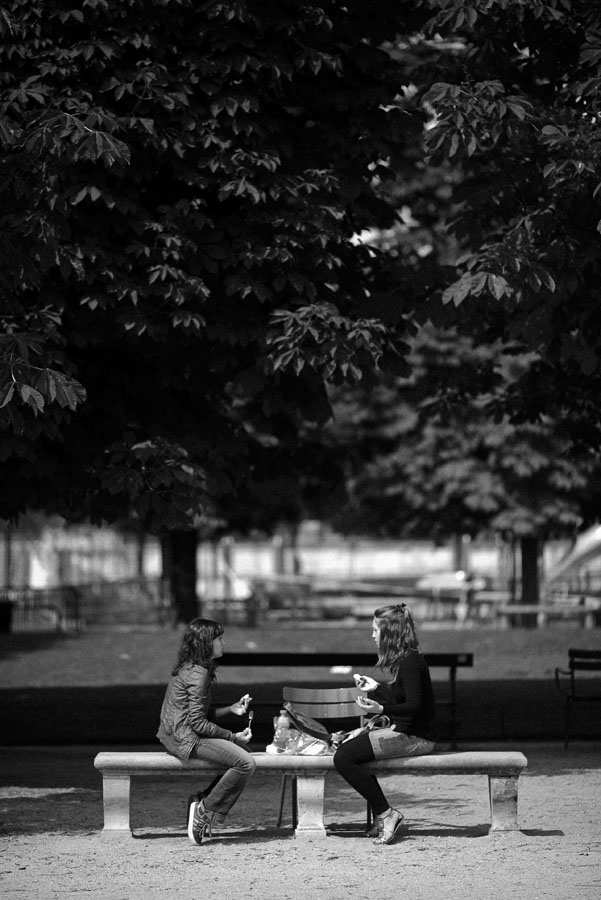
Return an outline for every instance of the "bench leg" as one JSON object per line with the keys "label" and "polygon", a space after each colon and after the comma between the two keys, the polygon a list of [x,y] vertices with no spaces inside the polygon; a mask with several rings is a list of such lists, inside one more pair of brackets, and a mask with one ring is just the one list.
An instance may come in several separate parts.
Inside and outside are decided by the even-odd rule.
{"label": "bench leg", "polygon": [[120,836],[131,835],[130,818],[130,788],[131,776],[127,774],[113,773],[103,775],[103,789],[104,823],[103,834]]}
{"label": "bench leg", "polygon": [[277,827],[281,827],[283,816],[283,812],[285,799],[286,787],[288,777],[284,773],[281,777],[280,792],[280,799],[278,816],[277,821]]}
{"label": "bench leg", "polygon": [[489,776],[489,789],[491,816],[491,826],[490,831],[509,831],[518,830],[517,810],[518,800],[518,776],[503,777],[495,776]]}
{"label": "bench leg", "polygon": [[277,827],[281,827],[282,823],[286,789],[287,782],[290,781],[292,814],[292,827],[295,831],[297,824],[297,789],[296,776],[283,774],[281,778],[280,801],[277,822]]}
{"label": "bench leg", "polygon": [[569,742],[570,738],[571,720],[571,697],[567,694],[565,703],[564,720],[564,748],[567,749]]}
{"label": "bench leg", "polygon": [[318,835],[325,836],[326,833],[323,820],[325,778],[323,773],[315,775],[308,773],[296,773],[296,824],[295,835]]}

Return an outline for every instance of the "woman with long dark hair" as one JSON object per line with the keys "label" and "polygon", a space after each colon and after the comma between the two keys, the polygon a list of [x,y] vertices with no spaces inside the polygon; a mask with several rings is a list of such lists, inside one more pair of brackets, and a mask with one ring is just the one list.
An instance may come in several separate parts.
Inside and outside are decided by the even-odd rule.
{"label": "woman with long dark hair", "polygon": [[[190,798],[188,804],[188,835],[194,843],[201,844],[204,836],[211,836],[212,824],[222,822],[239,797],[256,767],[254,759],[244,747],[251,739],[251,727],[235,732],[222,727],[209,718],[211,689],[216,677],[217,664],[224,651],[224,630],[221,624],[207,619],[198,618],[190,622],[184,633],[175,667],[168,685],[161,711],[159,728],[157,736],[170,753],[181,759],[196,758],[217,763],[225,768],[206,790]],[[212,717],[218,719],[230,714],[241,716],[245,714],[251,699],[248,694],[232,705],[211,710]]]}
{"label": "woman with long dark hair", "polygon": [[355,682],[363,694],[355,701],[365,716],[384,714],[390,719],[390,727],[373,729],[348,739],[337,750],[334,756],[334,765],[343,778],[369,802],[378,820],[378,836],[375,843],[390,844],[404,820],[403,814],[390,806],[377,780],[364,766],[366,762],[387,758],[424,755],[432,752],[435,742],[435,720],[433,691],[428,666],[420,650],[412,617],[404,603],[376,609],[372,625],[372,636],[378,649],[378,667],[389,670],[394,679],[387,683],[379,683],[367,676],[355,675]]}

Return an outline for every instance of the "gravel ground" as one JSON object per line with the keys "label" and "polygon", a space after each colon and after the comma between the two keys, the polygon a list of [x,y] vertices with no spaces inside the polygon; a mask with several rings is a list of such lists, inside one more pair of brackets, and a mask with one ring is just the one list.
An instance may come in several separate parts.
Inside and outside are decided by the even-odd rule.
{"label": "gravel ground", "polygon": [[[485,776],[423,776],[383,781],[391,802],[403,809],[410,827],[393,846],[376,846],[363,834],[363,805],[335,774],[328,782],[326,798],[327,838],[293,838],[288,817],[279,830],[276,825],[280,783],[264,773],[258,774],[213,840],[199,847],[188,842],[184,823],[185,797],[197,784],[188,778],[134,779],[132,806],[133,839],[103,838],[100,777],[91,764],[99,747],[0,748],[0,890],[4,900],[53,900],[64,897],[86,900],[165,900],[178,896],[208,900],[235,900],[240,897],[267,900],[341,900],[363,900],[370,895],[389,900],[405,896],[415,900],[504,900],[520,895],[531,900],[597,900],[601,895],[601,743],[576,742],[566,751],[560,743],[510,745],[525,752],[530,766],[520,780],[519,832],[487,835],[489,816]],[[479,749],[500,749],[487,743]]]}

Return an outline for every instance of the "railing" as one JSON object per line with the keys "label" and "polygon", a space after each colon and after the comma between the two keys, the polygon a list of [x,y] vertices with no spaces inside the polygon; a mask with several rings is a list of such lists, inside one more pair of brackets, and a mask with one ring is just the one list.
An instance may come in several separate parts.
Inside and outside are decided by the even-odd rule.
{"label": "railing", "polygon": [[82,615],[87,625],[166,624],[171,621],[171,608],[166,583],[162,578],[130,578],[111,581],[98,581],[77,585],[81,598]]}
{"label": "railing", "polygon": [[85,625],[144,624],[164,624],[170,621],[171,611],[164,582],[160,579],[145,579],[135,578],[39,589],[26,587],[0,591],[1,630],[23,632],[47,631],[60,632],[79,632]]}
{"label": "railing", "polygon": [[496,610],[499,627],[506,628],[516,624],[534,624],[538,627],[544,627],[553,621],[578,621],[583,628],[590,629],[601,625],[601,597],[579,596],[568,596],[557,599],[542,600],[540,604],[522,604],[518,602],[511,604],[499,605]]}
{"label": "railing", "polygon": [[0,605],[6,613],[3,618],[4,630],[21,631],[55,631],[59,632],[80,631],[83,626],[81,611],[81,597],[77,588],[69,586],[43,589],[25,588],[10,589],[0,592]]}
{"label": "railing", "polygon": [[250,596],[241,597],[216,598],[209,594],[203,598],[203,613],[226,624],[256,625],[260,621],[289,620],[331,620],[371,618],[376,607],[404,601],[409,604],[414,618],[418,621],[456,622],[464,620],[466,604],[466,592],[443,593],[426,589],[421,590],[384,581],[380,583],[332,578],[313,578],[306,576],[276,576],[252,579]]}

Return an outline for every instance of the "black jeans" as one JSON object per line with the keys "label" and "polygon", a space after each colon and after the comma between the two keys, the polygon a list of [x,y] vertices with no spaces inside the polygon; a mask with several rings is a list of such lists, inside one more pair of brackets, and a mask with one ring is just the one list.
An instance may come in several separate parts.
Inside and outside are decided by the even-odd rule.
{"label": "black jeans", "polygon": [[375,815],[381,815],[390,807],[375,776],[365,769],[363,763],[374,761],[375,757],[368,734],[361,734],[342,744],[336,751],[333,758],[335,768],[348,784],[369,802]]}

